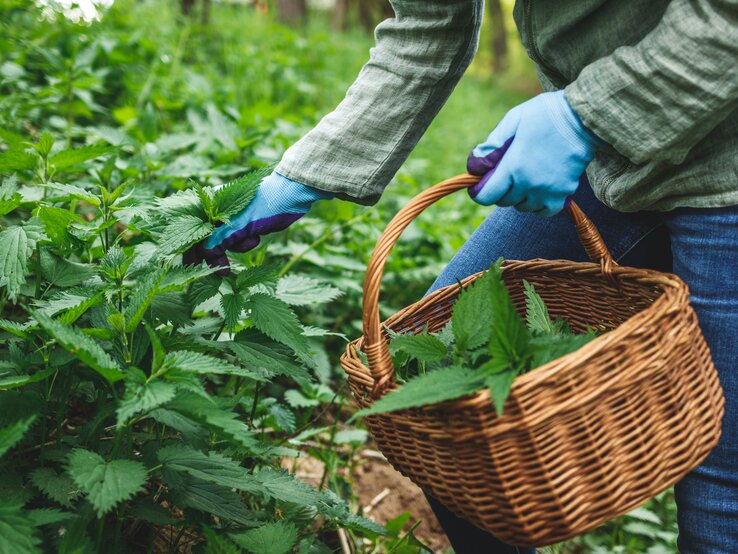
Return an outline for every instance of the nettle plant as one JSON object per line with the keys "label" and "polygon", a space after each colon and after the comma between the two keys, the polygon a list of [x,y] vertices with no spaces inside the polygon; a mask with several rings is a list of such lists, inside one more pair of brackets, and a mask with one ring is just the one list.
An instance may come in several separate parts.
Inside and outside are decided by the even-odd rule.
{"label": "nettle plant", "polygon": [[359,536],[378,537],[384,528],[353,513],[345,501],[329,490],[314,489],[279,467],[285,457],[296,456],[301,437],[316,432],[309,411],[298,408],[323,403],[333,392],[315,380],[316,353],[325,330],[301,325],[294,306],[334,299],[341,291],[305,276],[282,276],[274,266],[235,264],[227,277],[204,265],[182,266],[180,254],[249,202],[262,173],[250,174],[216,190],[197,186],[162,197],[123,178],[116,166],[116,152],[110,146],[59,147],[48,133],[32,144],[25,137],[1,131],[6,148],[0,155],[0,255],[0,491],[0,552],[144,551],[167,528],[172,551],[183,537],[194,535],[208,552],[327,552],[326,530],[342,526]]}
{"label": "nettle plant", "polygon": [[552,319],[543,300],[530,283],[523,281],[526,304],[526,322],[519,314],[503,281],[500,259],[486,272],[461,291],[454,305],[450,321],[438,333],[398,334],[387,328],[391,338],[390,348],[400,387],[390,392],[369,407],[356,413],[354,417],[383,413],[429,405],[458,398],[488,388],[498,416],[502,415],[505,401],[509,395],[515,377],[578,349],[597,336],[592,329],[583,334],[574,334],[565,319]]}

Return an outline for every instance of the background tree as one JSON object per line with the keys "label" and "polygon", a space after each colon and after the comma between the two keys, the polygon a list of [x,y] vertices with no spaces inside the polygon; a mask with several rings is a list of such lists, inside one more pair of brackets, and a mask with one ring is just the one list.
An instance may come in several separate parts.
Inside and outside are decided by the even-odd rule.
{"label": "background tree", "polygon": [[491,25],[490,45],[492,56],[492,73],[499,74],[505,71],[508,67],[508,52],[507,35],[504,15],[500,0],[487,0],[488,12]]}

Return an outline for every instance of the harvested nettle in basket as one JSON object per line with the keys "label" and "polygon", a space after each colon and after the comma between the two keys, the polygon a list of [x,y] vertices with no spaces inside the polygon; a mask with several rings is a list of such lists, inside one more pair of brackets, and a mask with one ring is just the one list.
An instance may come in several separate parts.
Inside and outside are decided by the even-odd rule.
{"label": "harvested nettle in basket", "polygon": [[381,322],[378,309],[381,279],[388,256],[403,230],[430,205],[452,192],[474,185],[480,179],[464,174],[428,188],[397,213],[382,234],[371,257],[364,282],[363,336],[349,343],[341,359],[352,393],[379,448],[391,464],[453,512],[511,545],[544,546],[569,539],[632,510],[678,481],[708,455],[719,439],[724,403],[718,376],[689,300],[689,289],[676,275],[617,265],[594,225],[573,202],[566,207],[591,262],[560,260],[507,261],[434,292]]}
{"label": "harvested nettle in basket", "polygon": [[439,332],[429,333],[427,327],[420,333],[400,334],[386,328],[391,339],[389,347],[400,388],[390,392],[368,407],[356,413],[354,417],[365,416],[430,405],[468,395],[487,388],[498,415],[501,415],[515,377],[576,350],[597,336],[592,328],[583,334],[574,334],[566,320],[559,318],[552,321],[545,303],[529,282],[523,281],[526,302],[527,324],[518,312],[503,281],[500,260],[466,288],[460,288],[460,294],[453,307],[452,317]]}

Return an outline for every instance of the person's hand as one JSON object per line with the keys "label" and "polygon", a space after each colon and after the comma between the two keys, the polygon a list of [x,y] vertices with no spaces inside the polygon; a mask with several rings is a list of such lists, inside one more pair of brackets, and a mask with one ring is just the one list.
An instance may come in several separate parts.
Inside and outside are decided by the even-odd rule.
{"label": "person's hand", "polygon": [[226,251],[245,252],[255,248],[263,235],[283,230],[307,213],[315,201],[333,198],[333,193],[321,191],[291,180],[274,171],[262,180],[252,201],[239,213],[230,219],[230,224],[223,224],[216,228],[212,234],[185,253],[184,260],[185,264],[198,263],[203,260],[213,267],[221,265],[227,272],[228,262]]}
{"label": "person's hand", "polygon": [[477,202],[484,205],[513,206],[519,210],[550,216],[562,210],[568,197],[576,191],[580,177],[601,143],[583,124],[564,96],[563,90],[541,94],[509,111],[485,141],[474,148],[467,160],[467,169],[469,173],[483,177],[479,183],[469,189],[470,196]]}

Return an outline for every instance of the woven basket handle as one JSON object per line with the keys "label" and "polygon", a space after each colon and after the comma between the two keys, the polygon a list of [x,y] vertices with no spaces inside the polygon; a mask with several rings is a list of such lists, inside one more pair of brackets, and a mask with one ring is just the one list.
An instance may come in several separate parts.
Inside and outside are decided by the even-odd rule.
{"label": "woven basket handle", "polygon": [[[367,356],[370,370],[374,379],[374,394],[379,395],[394,378],[394,369],[388,346],[382,335],[382,329],[378,306],[379,292],[386,262],[389,255],[397,240],[408,225],[423,211],[438,200],[458,190],[470,187],[479,182],[480,177],[464,174],[446,180],[431,187],[416,196],[396,214],[387,226],[377,243],[368,264],[363,287],[363,325],[364,345],[363,349]],[[579,238],[591,260],[600,264],[604,275],[611,278],[614,262],[610,253],[601,236],[594,225],[586,216],[574,201],[568,201],[565,208],[574,222]]]}

